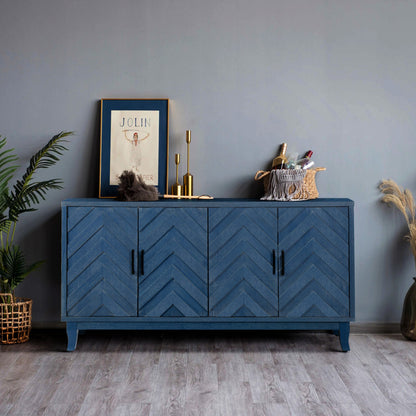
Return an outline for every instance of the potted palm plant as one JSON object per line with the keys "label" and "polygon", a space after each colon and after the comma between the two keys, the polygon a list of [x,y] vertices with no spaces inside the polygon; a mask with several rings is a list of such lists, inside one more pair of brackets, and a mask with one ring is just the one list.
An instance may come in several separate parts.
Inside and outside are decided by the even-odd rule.
{"label": "potted palm plant", "polygon": [[16,227],[21,214],[37,210],[36,206],[41,200],[45,200],[47,192],[52,189],[61,189],[63,181],[59,179],[52,179],[41,181],[35,181],[35,175],[38,170],[50,167],[55,164],[66,149],[64,145],[66,138],[73,132],[61,132],[53,137],[36,153],[31,158],[29,164],[21,179],[17,180],[13,187],[9,184],[19,166],[15,164],[18,159],[14,153],[14,149],[5,149],[7,142],[6,138],[0,138],[0,344],[11,344],[24,342],[28,340],[31,326],[32,299],[15,297],[15,289],[27,276],[41,265],[44,261],[39,261],[32,264],[26,264],[22,249],[14,242]]}

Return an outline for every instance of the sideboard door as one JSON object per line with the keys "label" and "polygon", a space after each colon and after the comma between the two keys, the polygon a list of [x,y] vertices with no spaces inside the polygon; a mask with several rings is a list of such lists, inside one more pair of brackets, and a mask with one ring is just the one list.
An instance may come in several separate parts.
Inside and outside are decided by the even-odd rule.
{"label": "sideboard door", "polygon": [[207,294],[207,208],[139,208],[139,242],[140,264],[139,289],[139,316],[158,317],[188,317],[207,316],[208,299]]}
{"label": "sideboard door", "polygon": [[348,207],[333,207],[299,208],[278,208],[279,228],[279,253],[280,257],[279,268],[279,316],[295,318],[304,317],[346,317],[350,316],[349,303],[350,296],[349,275],[349,240]]}
{"label": "sideboard door", "polygon": [[210,316],[223,317],[255,317],[278,316],[277,261],[276,257],[277,243],[277,208],[209,208],[209,310]]}
{"label": "sideboard door", "polygon": [[137,316],[137,275],[134,269],[137,244],[137,208],[87,207],[68,207],[67,220],[67,239],[68,243],[67,254],[67,315],[75,317],[132,316]]}

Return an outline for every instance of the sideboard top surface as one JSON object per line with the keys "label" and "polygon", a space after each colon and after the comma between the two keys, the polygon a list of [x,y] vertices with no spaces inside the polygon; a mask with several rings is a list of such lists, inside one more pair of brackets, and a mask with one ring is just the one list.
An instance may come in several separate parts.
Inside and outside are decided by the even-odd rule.
{"label": "sideboard top surface", "polygon": [[134,202],[120,201],[113,199],[85,198],[75,198],[62,201],[62,207],[69,206],[109,206],[114,207],[118,206],[133,207],[204,207],[208,208],[233,206],[244,207],[274,207],[278,208],[291,207],[306,207],[345,206],[353,206],[355,202],[347,198],[320,198],[311,200],[299,201],[264,201],[256,199],[222,198],[217,198],[209,200],[205,199],[180,200],[170,199],[160,199],[156,201],[138,201]]}

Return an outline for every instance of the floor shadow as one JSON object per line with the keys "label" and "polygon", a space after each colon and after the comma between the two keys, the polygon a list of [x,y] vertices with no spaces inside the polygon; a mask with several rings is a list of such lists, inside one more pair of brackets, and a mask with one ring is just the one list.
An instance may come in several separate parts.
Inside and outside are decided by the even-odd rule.
{"label": "floor shadow", "polygon": [[[123,331],[88,330],[79,334],[76,352],[116,352],[124,348],[134,349],[137,344],[141,349],[158,350],[162,349],[167,352],[181,351],[185,353],[190,350],[194,352],[231,353],[242,353],[253,352],[257,354],[266,353],[306,353],[341,352],[338,337],[327,331],[223,331]],[[0,346],[0,353],[17,352],[65,352],[67,340],[65,329],[33,329],[28,342],[23,344],[5,345]]]}

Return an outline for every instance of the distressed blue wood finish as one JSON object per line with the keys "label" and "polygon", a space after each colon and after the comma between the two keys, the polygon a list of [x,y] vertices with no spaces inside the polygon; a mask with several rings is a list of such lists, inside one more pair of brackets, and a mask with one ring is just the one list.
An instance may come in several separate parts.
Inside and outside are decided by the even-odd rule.
{"label": "distressed blue wood finish", "polygon": [[74,351],[76,348],[77,343],[78,339],[78,335],[79,331],[78,326],[76,322],[68,322],[66,326],[67,338],[68,339],[67,346],[67,351]]}
{"label": "distressed blue wood finish", "polygon": [[69,207],[67,222],[67,295],[66,307],[68,315],[84,317],[101,316],[137,316],[137,282],[136,275],[132,273],[134,257],[132,253],[137,248],[137,214],[135,209],[129,208]]}
{"label": "distressed blue wood finish", "polygon": [[158,317],[169,316],[183,317],[208,316],[207,271],[207,210],[203,208],[139,208],[139,243],[140,257],[143,262],[140,266],[139,293],[139,316],[154,316]]}
{"label": "distressed blue wood finish", "polygon": [[349,316],[349,229],[348,208],[344,207],[335,208],[279,208],[279,247],[281,255],[281,261],[279,285],[280,316],[297,318],[306,316],[315,317],[342,317]]}
{"label": "distressed blue wood finish", "polygon": [[210,282],[209,286],[210,316],[224,317],[243,316],[257,317],[278,315],[277,271],[276,264],[277,230],[277,210],[273,208],[211,208],[209,214],[209,260]]}
{"label": "distressed blue wood finish", "polygon": [[[144,202],[126,202],[92,199],[75,199],[62,202],[62,320],[67,322],[68,350],[75,350],[79,331],[93,329],[162,330],[330,330],[339,337],[342,351],[348,351],[349,324],[354,318],[354,246],[353,201],[346,199],[320,199],[309,201],[283,202],[240,199],[216,199],[209,201],[178,201],[164,200]],[[239,284],[259,279],[252,287],[266,300],[256,300],[259,309],[246,299],[255,297],[248,285],[234,297],[235,309],[221,309],[221,287],[227,292],[227,270],[222,263],[229,263],[231,268],[241,263],[230,260],[240,250],[247,263],[236,275],[228,278]],[[173,287],[152,304],[152,289],[164,283]],[[244,211],[239,230],[230,220]],[[110,285],[120,290],[119,304],[114,308],[114,294]],[[276,274],[273,275],[273,245],[280,263],[276,263]],[[98,260],[100,272],[92,273],[92,264]],[[248,269],[256,276],[259,268],[261,277],[249,277]],[[144,265],[140,262],[140,251],[144,249]],[[281,251],[285,252],[285,265],[281,261]],[[273,282],[277,285],[277,298],[272,301],[276,293]],[[246,215],[251,212],[257,212],[254,218]],[[100,264],[107,257],[111,263]],[[108,271],[107,265],[117,264]],[[270,215],[274,215],[275,221],[269,221]],[[222,227],[230,229],[223,234]],[[175,254],[170,253],[173,244]],[[244,299],[244,291],[250,294]],[[144,275],[139,274],[144,266]]]}
{"label": "distressed blue wood finish", "polygon": [[341,348],[343,352],[346,352],[350,350],[349,343],[350,323],[348,322],[341,322],[339,325],[339,336]]}

